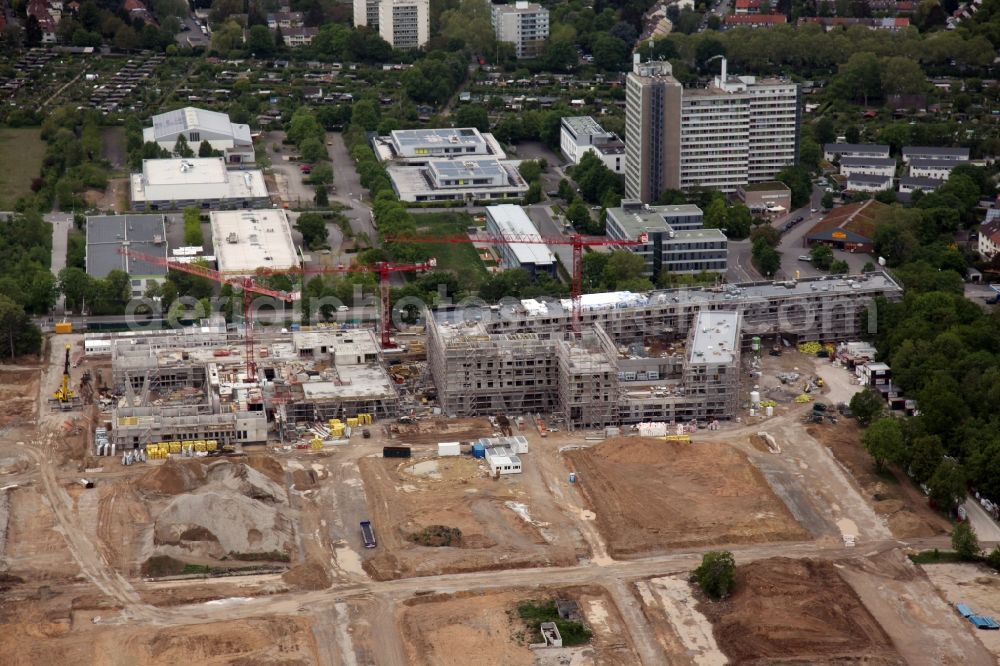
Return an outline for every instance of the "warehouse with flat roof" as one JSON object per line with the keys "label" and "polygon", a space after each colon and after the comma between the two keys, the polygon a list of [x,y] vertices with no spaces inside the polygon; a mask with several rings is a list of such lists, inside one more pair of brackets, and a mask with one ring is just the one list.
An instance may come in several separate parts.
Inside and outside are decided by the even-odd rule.
{"label": "warehouse with flat roof", "polygon": [[[546,274],[554,277],[556,273],[556,257],[544,242],[534,243],[498,242],[495,247],[501,259],[501,265],[505,268],[520,268],[526,270],[535,278],[540,274]],[[487,207],[486,212],[486,228],[489,235],[497,237],[537,237],[541,241],[538,230],[521,207],[512,203]]]}
{"label": "warehouse with flat roof", "polygon": [[121,252],[126,247],[147,255],[151,255],[165,260],[167,256],[167,245],[163,215],[111,215],[111,216],[87,216],[86,233],[87,243],[85,264],[87,273],[91,278],[105,278],[113,270],[121,270],[129,274],[131,281],[131,292],[134,297],[141,297],[151,285],[164,282],[167,271],[165,267],[129,257]]}
{"label": "warehouse with flat roof", "polygon": [[262,209],[257,210],[213,211],[210,216],[212,239],[219,270],[226,273],[252,275],[259,267],[280,270],[299,266],[299,257],[292,239],[289,221],[284,209]]}
{"label": "warehouse with flat roof", "polygon": [[262,207],[270,204],[267,188],[261,170],[228,171],[223,158],[177,158],[167,159],[143,160],[142,172],[131,175],[131,201],[133,210],[175,210],[192,206],[205,209]]}

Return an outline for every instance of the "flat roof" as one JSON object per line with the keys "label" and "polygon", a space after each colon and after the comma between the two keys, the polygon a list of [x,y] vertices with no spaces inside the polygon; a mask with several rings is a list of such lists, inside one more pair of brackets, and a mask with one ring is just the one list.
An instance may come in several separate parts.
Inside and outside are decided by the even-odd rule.
{"label": "flat roof", "polygon": [[439,129],[419,129],[393,130],[390,135],[395,143],[401,146],[414,147],[428,145],[445,145],[482,146],[486,143],[478,129],[474,128],[441,128]]}
{"label": "flat roof", "polygon": [[336,371],[341,381],[310,381],[301,383],[304,399],[321,401],[326,400],[342,400],[387,397],[395,396],[395,389],[391,380],[385,370],[378,366],[356,365],[338,366]]}
{"label": "flat roof", "polygon": [[166,267],[132,259],[120,253],[120,249],[127,244],[132,250],[167,259],[167,247],[163,215],[139,215],[88,216],[86,226],[87,234],[86,271],[91,277],[104,278],[114,269],[120,269],[133,276],[153,276],[166,275]]}
{"label": "flat roof", "polygon": [[607,208],[606,212],[609,217],[613,218],[618,225],[630,239],[634,239],[644,232],[662,232],[672,230],[662,214],[649,207],[626,207]]}
{"label": "flat roof", "polygon": [[190,201],[239,199],[266,199],[268,195],[262,172],[255,169],[251,170],[227,171],[223,157],[210,158],[184,158],[143,160],[142,173],[132,174],[131,180],[133,201]]}
{"label": "flat roof", "polygon": [[[537,237],[541,240],[539,232],[521,206],[510,204],[488,206],[486,210],[488,217],[495,223],[501,235]],[[555,263],[555,256],[545,243],[540,242],[536,244],[528,243],[511,243],[507,244],[520,264],[550,265]]]}
{"label": "flat roof", "polygon": [[779,181],[769,181],[765,182],[751,183],[742,187],[743,191],[747,192],[776,191],[788,192],[790,189],[787,185]]}
{"label": "flat roof", "polygon": [[713,228],[702,228],[698,229],[679,230],[675,231],[673,238],[667,241],[672,240],[676,242],[683,241],[693,241],[697,240],[706,241],[726,241],[727,237],[721,229]]}
{"label": "flat roof", "polygon": [[739,313],[730,311],[718,311],[714,312],[700,312],[695,323],[693,340],[689,352],[689,359],[690,363],[703,364],[714,363],[725,364],[733,362],[740,336]]}
{"label": "flat roof", "polygon": [[571,116],[561,118],[562,124],[572,131],[576,136],[601,135],[606,135],[610,134],[591,116]]}
{"label": "flat roof", "polygon": [[467,178],[487,176],[492,177],[506,177],[507,171],[496,159],[478,159],[476,160],[430,160],[428,166],[442,177],[451,178]]}
{"label": "flat roof", "polygon": [[220,272],[252,274],[258,268],[286,269],[298,266],[299,261],[291,235],[290,226],[285,211],[278,209],[263,209],[257,210],[215,211],[210,213],[213,244]]}

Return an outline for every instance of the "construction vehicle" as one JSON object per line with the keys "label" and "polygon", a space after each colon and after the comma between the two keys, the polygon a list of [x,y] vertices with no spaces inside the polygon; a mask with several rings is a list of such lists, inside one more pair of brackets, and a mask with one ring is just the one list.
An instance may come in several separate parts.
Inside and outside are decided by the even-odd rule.
{"label": "construction vehicle", "polygon": [[49,404],[56,408],[67,410],[73,409],[80,406],[80,399],[70,386],[70,357],[71,345],[65,344],[64,369],[60,387],[54,392]]}

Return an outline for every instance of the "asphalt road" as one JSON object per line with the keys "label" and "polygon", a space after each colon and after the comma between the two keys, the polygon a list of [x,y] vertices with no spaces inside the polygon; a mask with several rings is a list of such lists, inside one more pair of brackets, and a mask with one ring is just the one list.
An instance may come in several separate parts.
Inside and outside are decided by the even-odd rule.
{"label": "asphalt road", "polygon": [[189,27],[187,31],[178,32],[175,38],[178,44],[183,47],[207,47],[210,42],[210,37],[203,34],[199,25],[196,21],[193,16],[189,15],[181,19],[181,25]]}
{"label": "asphalt road", "polygon": [[378,236],[371,219],[371,208],[365,200],[365,192],[341,133],[331,132],[326,135],[328,154],[333,166],[335,192],[330,198],[331,202],[335,201],[349,207],[342,212],[347,218],[355,235],[364,234],[368,235],[373,244],[377,245]]}
{"label": "asphalt road", "polygon": [[970,497],[963,504],[969,518],[969,520],[980,542],[1000,542],[1000,527],[984,509],[979,504],[974,498]]}

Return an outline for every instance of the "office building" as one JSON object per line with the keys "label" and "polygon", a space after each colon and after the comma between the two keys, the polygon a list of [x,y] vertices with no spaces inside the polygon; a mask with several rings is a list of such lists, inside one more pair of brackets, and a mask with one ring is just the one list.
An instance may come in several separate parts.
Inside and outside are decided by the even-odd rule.
{"label": "office building", "polygon": [[376,137],[373,141],[373,148],[380,160],[416,165],[423,164],[432,159],[468,158],[489,157],[496,159],[504,159],[506,154],[492,134],[480,132],[477,128],[432,128],[424,129],[393,130],[388,136]]}
{"label": "office building", "polygon": [[516,58],[537,58],[542,55],[549,32],[549,11],[539,4],[520,0],[512,4],[492,4],[492,26],[498,41],[512,43],[515,49]]}
{"label": "office building", "polygon": [[622,200],[620,207],[606,209],[606,226],[608,239],[637,240],[645,233],[648,242],[641,245],[625,246],[628,250],[643,257],[646,265],[645,275],[656,281],[662,272],[682,274],[696,274],[703,271],[724,273],[727,268],[727,238],[720,229],[702,229],[702,211],[694,205],[662,206],[648,206],[636,200]]}
{"label": "office building", "polygon": [[563,155],[571,164],[578,164],[586,152],[591,152],[601,159],[607,168],[617,174],[624,174],[625,144],[615,133],[605,131],[596,120],[588,115],[561,118],[560,148]]}
{"label": "office building", "polygon": [[[556,257],[545,243],[496,243],[495,248],[500,257],[502,268],[520,268],[526,270],[534,277],[543,274],[555,277],[557,266]],[[510,238],[515,237],[523,238],[540,237],[538,230],[521,207],[513,204],[505,204],[486,207],[486,229],[489,236]]]}
{"label": "office building", "polygon": [[640,62],[636,54],[636,62],[626,81],[626,197],[649,203],[655,201],[664,189],[705,188],[731,192],[748,183],[772,180],[781,169],[797,160],[799,129],[799,93],[797,84],[783,79],[759,79],[748,76],[729,76],[724,58],[720,73],[706,88],[683,88],[673,74],[669,62]]}
{"label": "office building", "polygon": [[379,10],[378,29],[381,37],[394,48],[401,49],[417,49],[425,45],[429,39],[429,0],[379,0]]}
{"label": "office building", "polygon": [[295,268],[299,265],[299,258],[292,239],[289,221],[286,212],[280,209],[260,209],[261,210],[214,211],[210,214],[211,232],[214,250],[219,270],[229,275],[253,275],[261,268],[284,270]]}
{"label": "office building", "polygon": [[398,197],[403,201],[480,201],[501,199],[520,199],[527,194],[529,187],[513,162],[504,162],[494,159],[455,160],[431,160],[421,166],[390,164],[386,169]]}

